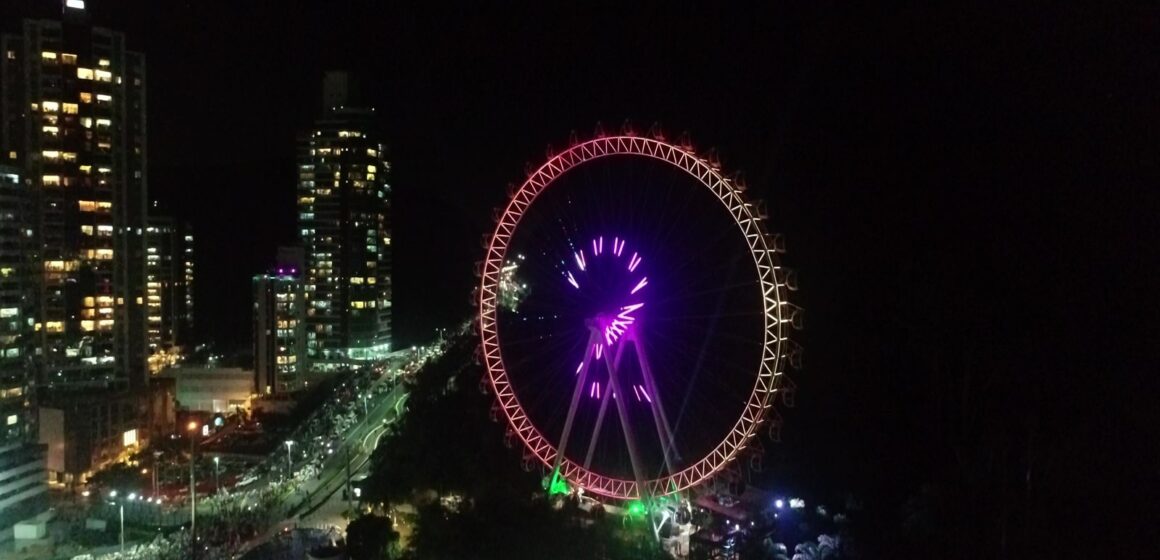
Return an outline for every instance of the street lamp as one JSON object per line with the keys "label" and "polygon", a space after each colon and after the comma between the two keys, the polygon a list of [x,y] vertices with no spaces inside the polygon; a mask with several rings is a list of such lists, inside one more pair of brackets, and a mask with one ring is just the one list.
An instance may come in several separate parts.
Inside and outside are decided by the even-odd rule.
{"label": "street lamp", "polygon": [[190,495],[191,523],[190,527],[191,545],[192,553],[190,558],[195,558],[197,549],[196,538],[196,493],[195,470],[195,448],[197,428],[199,427],[197,421],[190,421],[186,427],[189,432],[190,442]]}
{"label": "street lamp", "polygon": [[287,475],[287,479],[289,479],[292,473],[292,461],[291,448],[295,441],[290,440],[286,440],[285,443],[287,450],[287,458],[288,466]]}
{"label": "street lamp", "polygon": [[159,494],[158,481],[158,471],[159,467],[158,462],[162,452],[156,449],[153,453],[153,457],[154,459],[152,476],[153,488],[153,496],[155,497]]}
{"label": "street lamp", "polygon": [[109,493],[109,497],[114,500],[109,505],[117,505],[119,509],[120,526],[119,539],[120,550],[123,554],[125,545],[124,536],[124,502],[116,500],[117,494],[117,490],[111,490]]}
{"label": "street lamp", "polygon": [[213,459],[214,464],[215,484],[215,493],[220,494],[220,456],[215,456]]}

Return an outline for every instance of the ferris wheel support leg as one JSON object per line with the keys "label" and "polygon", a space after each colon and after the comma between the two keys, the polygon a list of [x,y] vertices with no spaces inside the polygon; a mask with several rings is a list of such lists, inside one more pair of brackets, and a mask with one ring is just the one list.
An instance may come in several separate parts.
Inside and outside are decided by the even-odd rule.
{"label": "ferris wheel support leg", "polygon": [[679,454],[676,447],[676,440],[666,414],[662,399],[653,375],[643,344],[635,334],[630,334],[635,349],[646,390],[652,395],[654,401],[650,407],[654,417],[666,464],[670,475],[675,474],[674,461],[679,459]]}
{"label": "ferris wheel support leg", "polygon": [[[612,391],[606,391],[601,399],[601,403],[596,420],[583,466],[585,470],[589,469],[591,464],[607,410],[609,402],[611,398]],[[624,345],[620,343],[613,363],[613,367],[619,367],[624,350]]]}
{"label": "ferris wheel support leg", "polygon": [[559,474],[561,465],[564,460],[576,411],[578,406],[591,364],[591,358],[593,345],[600,340],[596,333],[592,333],[585,348],[584,358],[580,370],[577,374],[577,379],[557,451],[552,472],[552,482],[554,482]]}
{"label": "ferris wheel support leg", "polygon": [[638,498],[647,505],[651,497],[645,484],[645,478],[636,443],[635,435],[630,422],[627,406],[627,395],[623,392],[617,369],[606,354],[605,358],[609,371],[609,380],[621,425],[637,485]]}

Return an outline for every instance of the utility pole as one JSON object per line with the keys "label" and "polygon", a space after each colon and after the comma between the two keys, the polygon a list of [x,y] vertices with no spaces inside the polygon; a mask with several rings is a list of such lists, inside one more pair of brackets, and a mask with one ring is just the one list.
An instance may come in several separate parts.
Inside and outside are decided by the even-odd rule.
{"label": "utility pole", "polygon": [[350,456],[348,445],[345,449],[345,459],[346,463],[345,467],[346,473],[346,492],[348,504],[348,508],[353,517],[354,510],[353,505],[353,493],[351,483]]}

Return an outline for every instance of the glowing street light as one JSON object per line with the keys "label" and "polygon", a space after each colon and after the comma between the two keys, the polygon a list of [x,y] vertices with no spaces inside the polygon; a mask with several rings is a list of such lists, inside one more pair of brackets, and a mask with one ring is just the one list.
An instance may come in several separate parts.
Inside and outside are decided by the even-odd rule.
{"label": "glowing street light", "polygon": [[291,474],[292,470],[292,457],[291,450],[292,446],[295,442],[292,440],[286,440],[285,443],[287,450],[287,459],[288,463],[287,478],[289,478]]}
{"label": "glowing street light", "polygon": [[190,421],[186,427],[189,432],[190,442],[190,507],[191,521],[190,530],[192,554],[195,558],[197,549],[196,540],[196,492],[195,469],[195,444],[197,440],[197,430],[199,426],[196,421]]}

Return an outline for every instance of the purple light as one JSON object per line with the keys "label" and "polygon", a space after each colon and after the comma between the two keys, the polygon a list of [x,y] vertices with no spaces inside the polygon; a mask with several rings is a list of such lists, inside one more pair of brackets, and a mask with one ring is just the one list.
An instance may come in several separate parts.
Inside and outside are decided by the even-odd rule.
{"label": "purple light", "polygon": [[[628,333],[629,329],[636,321],[636,312],[644,306],[643,302],[623,304],[625,299],[634,295],[648,285],[647,277],[633,275],[642,262],[642,258],[637,252],[632,252],[627,264],[628,280],[636,282],[628,294],[621,294],[621,301],[604,301],[603,305],[620,305],[611,312],[602,312],[592,318],[603,337],[593,343],[592,353],[584,358],[577,367],[575,374],[578,375],[591,365],[589,359],[601,360],[605,358],[605,346],[609,352],[608,358],[612,357],[611,353],[615,344]],[[584,249],[574,250],[573,256],[577,268],[563,271],[565,280],[578,290],[587,290],[591,281],[586,280],[584,287],[580,285],[581,272],[587,273],[587,256],[597,259],[604,255],[604,235],[590,238],[592,252],[586,256]],[[599,399],[603,396],[617,399],[618,395],[608,387],[602,387],[600,381],[592,381],[589,390],[589,397]],[[627,246],[627,240],[617,236],[611,237],[610,258],[621,258]],[[630,384],[637,402],[647,401],[651,403],[652,399],[643,385]],[[596,278],[593,282],[599,282],[601,278]],[[566,266],[566,261],[560,263]]]}
{"label": "purple light", "polygon": [[635,271],[635,270],[640,263],[641,259],[638,254],[634,252],[627,269],[631,272]]}

